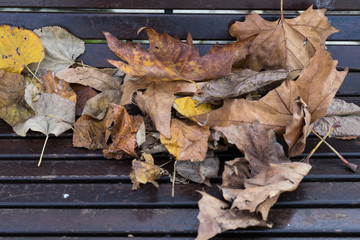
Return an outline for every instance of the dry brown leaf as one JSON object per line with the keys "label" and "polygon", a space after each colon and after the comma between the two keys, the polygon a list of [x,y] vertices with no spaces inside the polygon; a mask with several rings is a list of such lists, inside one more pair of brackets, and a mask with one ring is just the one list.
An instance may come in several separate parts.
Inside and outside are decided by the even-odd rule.
{"label": "dry brown leaf", "polygon": [[210,134],[209,127],[205,126],[201,126],[196,123],[189,121],[182,121],[178,119],[174,118],[171,122],[171,138],[167,138],[161,134],[160,138],[161,142],[168,150],[171,154],[175,156],[177,160],[203,161],[205,158],[207,150],[207,145],[208,139]]}
{"label": "dry brown leaf", "polygon": [[180,161],[176,161],[175,165],[176,171],[178,174],[185,178],[197,183],[202,183],[208,185],[206,186],[211,186],[210,182],[209,180],[218,176],[219,166],[220,163],[218,158],[214,153],[213,151],[208,151],[208,152],[205,158],[202,162]]}
{"label": "dry brown leaf", "polygon": [[142,89],[144,90],[148,88],[151,83],[150,81],[145,81],[140,79],[134,80],[128,79],[130,80],[125,81],[123,85],[121,87],[123,93],[121,98],[120,105],[122,105],[131,104],[132,102],[133,94],[138,90]]}
{"label": "dry brown leaf", "polygon": [[193,99],[197,100],[199,104],[206,103],[218,103],[225,99],[229,98],[233,98],[243,96],[266,86],[272,84],[279,84],[288,77],[288,71],[284,70],[276,70],[260,72],[253,71],[249,69],[242,69],[231,73],[221,78],[216,79],[208,81],[201,89],[201,94],[194,96]]}
{"label": "dry brown leaf", "polygon": [[82,66],[82,67],[73,68],[67,69],[62,70],[56,73],[56,77],[60,78],[67,82],[72,83],[80,84],[85,86],[89,86],[100,91],[111,90],[119,90],[121,83],[114,77],[108,74],[102,72],[96,69]]}
{"label": "dry brown leaf", "polygon": [[47,71],[49,72],[44,72],[41,74],[41,78],[43,85],[43,92],[51,94],[52,93],[56,94],[64,98],[68,99],[76,104],[76,98],[77,100],[76,94],[71,88],[69,83],[66,82],[53,76],[52,71]]}
{"label": "dry brown leaf", "polygon": [[137,146],[136,138],[136,134],[140,127],[144,119],[140,116],[133,116],[128,114],[125,108],[119,105],[114,104],[110,103],[108,111],[112,111],[115,117],[114,121],[111,128],[111,135],[112,143],[106,147],[103,151],[105,158],[114,158],[119,160],[130,156],[137,157],[138,156],[135,150]]}
{"label": "dry brown leaf", "polygon": [[135,95],[135,100],[138,106],[142,111],[150,116],[155,125],[157,130],[163,135],[167,138],[171,138],[170,131],[171,111],[175,98],[174,94],[192,94],[196,92],[196,86],[191,83],[180,81],[174,82],[154,82],[150,84],[144,93],[138,91],[136,97]]}
{"label": "dry brown leaf", "polygon": [[239,189],[223,189],[224,198],[229,201],[233,201],[231,208],[236,208],[240,210],[247,210],[253,213],[261,213],[262,219],[266,221],[271,207],[275,204],[280,194],[286,191],[294,191],[298,186],[301,181],[307,174],[310,170],[311,166],[305,163],[295,162],[284,162],[286,163],[276,164],[270,163],[269,167],[250,179],[245,179],[245,190]]}
{"label": "dry brown leaf", "polygon": [[199,192],[202,196],[198,204],[200,212],[197,218],[199,219],[200,223],[196,240],[205,240],[209,239],[213,237],[217,234],[229,230],[233,230],[239,228],[244,228],[252,226],[272,227],[272,224],[264,221],[257,215],[248,211],[240,211],[237,209],[229,209],[229,205],[220,200],[215,198],[204,192]]}
{"label": "dry brown leaf", "polygon": [[328,109],[326,116],[316,121],[314,125],[314,130],[318,133],[323,136],[327,133],[333,124],[337,122],[340,123],[341,127],[336,128],[330,133],[330,137],[344,138],[345,140],[348,138],[355,138],[360,135],[360,107],[353,103],[349,103],[343,100],[339,99],[333,99]]}
{"label": "dry brown leaf", "polygon": [[[325,51],[323,47],[320,47],[310,62],[309,66],[303,70],[299,77],[296,81],[287,80],[258,101],[241,99],[229,99],[224,101],[224,105],[220,108],[209,113],[194,117],[201,123],[213,127],[224,127],[232,125],[239,125],[243,123],[252,123],[256,118],[268,129],[273,129],[279,133],[283,133],[287,125],[293,120],[293,115],[297,113],[294,108],[296,99],[300,97],[307,106],[311,115],[311,123],[324,116],[331,101],[341,84],[348,71],[336,71],[337,61],[332,60],[331,55]],[[293,145],[294,143],[287,142]]]}
{"label": "dry brown leaf", "polygon": [[132,168],[130,173],[130,177],[132,184],[133,182],[132,190],[136,190],[140,187],[140,183],[145,184],[148,182],[152,183],[155,187],[159,187],[158,183],[155,180],[159,179],[161,177],[162,169],[158,166],[154,164],[154,160],[151,154],[149,154],[143,153],[141,157],[144,161],[134,159],[132,162]]}
{"label": "dry brown leaf", "polygon": [[150,45],[147,51],[141,48],[140,45],[135,45],[131,43],[124,43],[109,33],[104,33],[108,43],[110,50],[127,63],[121,61],[107,60],[112,64],[120,69],[125,73],[132,77],[140,78],[152,81],[192,80],[194,81],[214,78],[223,76],[229,73],[234,62],[244,59],[248,53],[248,49],[254,37],[232,43],[227,44],[221,47],[214,45],[206,55],[200,57],[198,50],[193,46],[191,35],[189,34],[186,42],[171,37],[165,33],[161,34],[150,28],[142,28],[138,31],[145,29],[148,35]]}
{"label": "dry brown leaf", "polygon": [[24,78],[21,74],[11,73],[0,69],[0,118],[4,119],[6,122],[12,126],[14,126],[20,123],[33,116],[34,116],[34,112],[26,103],[24,97],[25,89],[24,82]]}
{"label": "dry brown leaf", "polygon": [[72,89],[75,91],[77,97],[76,100],[76,115],[79,116],[81,115],[86,104],[88,100],[97,95],[97,92],[92,89],[92,88],[88,86],[84,86],[79,84],[71,84]]}
{"label": "dry brown leaf", "polygon": [[[327,9],[313,10],[312,5],[298,17],[291,19],[285,19],[282,17],[278,20],[271,22],[264,19],[256,13],[247,15],[244,22],[237,22],[232,25],[229,30],[230,34],[240,40],[246,39],[251,36],[257,35],[250,48],[250,52],[243,67],[258,71],[262,69],[286,69],[290,71],[300,70],[308,66],[311,58],[320,44],[324,44],[327,37],[338,30],[331,26],[324,14]],[[291,73],[292,78],[296,77],[299,73],[299,71]]]}
{"label": "dry brown leaf", "polygon": [[222,183],[221,187],[224,188],[232,188],[243,189],[244,187],[244,180],[250,177],[249,166],[250,168],[248,161],[244,158],[235,158],[234,160],[228,161],[225,162],[224,169],[222,176]]}
{"label": "dry brown leaf", "polygon": [[82,114],[83,115],[90,115],[95,117],[99,119],[101,119],[105,116],[107,108],[109,107],[109,103],[119,104],[120,102],[121,96],[121,92],[117,90],[105,90],[88,100],[84,107]]}

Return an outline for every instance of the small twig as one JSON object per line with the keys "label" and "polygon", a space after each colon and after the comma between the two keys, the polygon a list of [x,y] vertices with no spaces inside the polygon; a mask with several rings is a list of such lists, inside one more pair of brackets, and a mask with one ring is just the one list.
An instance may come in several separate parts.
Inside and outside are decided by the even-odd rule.
{"label": "small twig", "polygon": [[42,150],[38,164],[38,167],[40,167],[42,160],[44,151],[49,137],[49,134],[47,134],[45,140]]}
{"label": "small twig", "polygon": [[159,166],[161,168],[166,165],[172,161],[174,160],[170,160],[166,162]]}
{"label": "small twig", "polygon": [[356,172],[357,166],[358,165],[348,162],[343,156],[342,158],[341,154],[336,151],[330,144],[325,141],[325,139],[324,139],[313,130],[312,129],[312,133],[316,135],[319,139],[323,140],[324,143],[339,157],[346,165],[346,166],[354,172]]}

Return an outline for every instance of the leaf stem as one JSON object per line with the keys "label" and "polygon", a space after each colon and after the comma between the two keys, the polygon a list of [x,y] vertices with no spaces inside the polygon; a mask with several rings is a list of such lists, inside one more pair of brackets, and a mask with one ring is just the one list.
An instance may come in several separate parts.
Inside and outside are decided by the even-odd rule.
{"label": "leaf stem", "polygon": [[47,134],[45,140],[42,150],[38,164],[38,167],[40,167],[42,160],[44,151],[49,137],[49,134]]}
{"label": "leaf stem", "polygon": [[26,69],[30,72],[33,77],[33,78],[37,79],[39,83],[42,83],[42,81],[37,77],[35,73],[33,73],[31,69],[27,66],[26,65]]}
{"label": "leaf stem", "polygon": [[281,3],[280,5],[282,6],[280,6],[281,10],[280,8],[281,12],[281,20],[285,19],[284,18],[283,11],[283,0],[281,0],[280,4]]}
{"label": "leaf stem", "polygon": [[175,188],[174,190],[175,186],[176,174],[176,165],[177,161],[175,161],[174,164],[174,169],[172,183],[172,188],[171,197],[174,198],[175,192]]}
{"label": "leaf stem", "polygon": [[346,164],[346,166],[354,172],[356,172],[357,166],[358,165],[348,162],[343,156],[342,158],[341,154],[336,151],[329,143],[324,140],[326,139],[324,139],[313,130],[312,129],[312,133],[318,137],[319,139],[323,140],[324,143],[337,155],[340,159],[341,160]]}

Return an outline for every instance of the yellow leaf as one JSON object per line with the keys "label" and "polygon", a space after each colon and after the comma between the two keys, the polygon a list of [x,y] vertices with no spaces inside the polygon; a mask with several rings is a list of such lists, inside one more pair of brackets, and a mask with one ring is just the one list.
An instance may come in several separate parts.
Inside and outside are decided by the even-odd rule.
{"label": "yellow leaf", "polygon": [[0,50],[1,54],[0,69],[5,70],[9,72],[16,73],[20,74],[22,71],[28,64],[42,61],[44,57],[44,50],[40,40],[38,36],[33,32],[29,30],[23,29],[17,27],[13,27],[8,25],[0,25]]}
{"label": "yellow leaf", "polygon": [[191,117],[209,112],[215,109],[215,108],[212,104],[206,103],[198,105],[198,101],[193,99],[190,97],[181,97],[183,98],[179,98],[175,99],[173,107],[181,114],[186,117]]}

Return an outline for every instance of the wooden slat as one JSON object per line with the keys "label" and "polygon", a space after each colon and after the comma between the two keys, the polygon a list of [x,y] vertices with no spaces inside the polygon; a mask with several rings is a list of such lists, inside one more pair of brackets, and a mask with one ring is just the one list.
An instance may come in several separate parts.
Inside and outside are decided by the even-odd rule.
{"label": "wooden slat", "polygon": [[[0,7],[15,7],[38,8],[100,8],[141,9],[145,8],[154,9],[227,9],[231,10],[236,9],[261,9],[265,10],[280,9],[280,3],[276,0],[256,0],[258,1],[250,0],[244,0],[240,1],[232,0],[225,0],[221,1],[213,0],[200,0],[196,1],[188,0],[161,1],[153,0],[123,0],[119,1],[107,0],[100,0],[96,1],[90,0],[80,0],[76,1],[70,0],[54,0],[50,1],[46,0],[0,0]],[[326,7],[332,10],[356,10],[360,9],[360,5],[358,1],[346,0],[341,1],[317,2],[314,7],[326,8]],[[316,2],[312,0],[304,0],[294,1],[284,1],[284,8],[288,10],[296,9],[305,9]]]}
{"label": "wooden slat", "polygon": [[[208,14],[204,15],[180,14],[109,14],[77,13],[22,13],[4,12],[0,14],[0,24],[8,24],[33,29],[45,26],[57,25],[67,29],[76,36],[82,38],[93,38],[104,39],[102,31],[107,31],[121,39],[146,39],[146,33],[141,33],[138,37],[136,33],[138,29],[145,26],[152,27],[162,32],[166,32],[170,35],[185,39],[189,31],[194,39],[207,40],[227,40],[232,39],[228,32],[229,26],[236,21],[244,20],[244,15],[212,15]],[[357,23],[360,22],[360,16],[356,15],[347,16],[337,15],[327,17],[333,26],[341,30],[339,33],[334,34],[329,37],[330,40],[360,40],[360,29]],[[280,17],[277,15],[263,15],[267,20],[275,20]]]}
{"label": "wooden slat", "polygon": [[[152,236],[151,235],[163,236],[167,234],[175,234],[178,236],[195,236],[198,228],[197,209],[0,209],[0,234],[7,235],[33,235],[78,236],[82,234],[90,235],[95,233],[99,236],[104,235],[121,235],[126,236],[127,234]],[[292,233],[295,237],[308,236],[327,236],[331,233],[337,236],[353,236],[360,233],[360,209],[324,209],[274,209],[269,216],[269,220],[274,223],[273,229],[255,228],[243,230],[230,231],[224,236],[234,236],[240,234],[245,237],[252,236],[291,236]]]}
{"label": "wooden slat", "polygon": [[[131,190],[131,184],[104,183],[56,184],[51,184],[45,183],[39,184],[35,183],[25,184],[0,184],[0,208],[13,208],[17,207],[28,208],[58,208],[62,207],[83,208],[90,208],[90,207],[103,208],[196,208],[201,196],[197,191],[204,191],[222,200],[221,192],[215,183],[212,188],[199,184],[174,185],[175,197],[171,198],[172,187],[170,182],[161,184],[157,190],[152,184],[142,185],[140,189],[136,191]],[[305,207],[309,208],[320,207],[360,207],[360,194],[357,190],[360,186],[360,182],[302,182],[295,191],[282,194],[275,207],[279,208],[292,207]]]}

